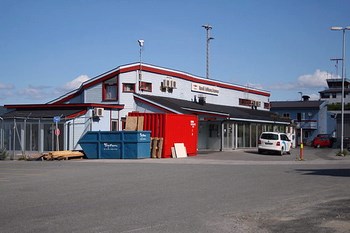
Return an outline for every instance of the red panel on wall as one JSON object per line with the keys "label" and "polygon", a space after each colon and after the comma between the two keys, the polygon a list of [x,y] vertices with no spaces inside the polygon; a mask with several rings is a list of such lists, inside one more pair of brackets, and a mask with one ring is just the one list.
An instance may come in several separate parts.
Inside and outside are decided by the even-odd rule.
{"label": "red panel on wall", "polygon": [[184,143],[189,156],[197,155],[198,131],[198,119],[196,115],[174,114],[152,113],[145,113],[131,112],[128,116],[144,116],[144,130],[151,131],[151,137],[163,137],[163,145],[162,158],[171,158],[171,149],[174,145],[174,143]]}

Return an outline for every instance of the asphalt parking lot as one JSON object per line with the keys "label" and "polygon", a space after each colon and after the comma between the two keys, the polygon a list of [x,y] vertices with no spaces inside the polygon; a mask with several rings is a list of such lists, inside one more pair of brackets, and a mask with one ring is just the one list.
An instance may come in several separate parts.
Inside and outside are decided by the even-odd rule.
{"label": "asphalt parking lot", "polygon": [[[258,154],[257,149],[240,149],[235,151],[213,152],[200,152],[196,159],[204,159],[227,160],[238,161],[267,162],[285,162],[289,161],[291,162],[300,161],[300,155],[301,153],[300,148],[291,148],[291,154],[285,154],[282,156],[275,154]],[[350,160],[350,156],[340,157],[342,156],[336,156],[337,152],[339,152],[339,149],[326,148],[322,148],[304,147],[303,154],[303,162],[315,163],[323,161],[340,161]]]}
{"label": "asphalt parking lot", "polygon": [[304,161],[297,160],[298,150],[293,150],[291,155],[261,155],[252,150],[241,150],[226,152],[202,152],[198,156],[181,159],[102,160],[35,161],[0,161],[0,187],[1,191],[0,206],[0,232],[154,232],[237,232],[241,233],[299,232],[345,233],[350,231],[350,157],[335,157],[336,150],[325,148],[319,149],[305,148]]}

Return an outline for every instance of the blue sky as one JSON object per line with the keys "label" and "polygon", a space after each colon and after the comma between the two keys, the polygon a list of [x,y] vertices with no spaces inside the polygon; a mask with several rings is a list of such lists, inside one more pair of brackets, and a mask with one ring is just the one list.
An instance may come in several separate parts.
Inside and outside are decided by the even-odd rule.
{"label": "blue sky", "polygon": [[[330,26],[350,26],[350,1],[345,0],[172,0],[26,0],[0,0],[0,105],[13,104],[45,103],[80,85],[81,82],[119,66],[139,61],[139,52],[138,39],[145,39],[143,62],[206,77],[205,49],[206,33],[203,24],[209,24],[213,27],[211,34],[215,39],[210,42],[210,78],[217,80],[260,88],[271,92],[271,100],[300,100],[300,91],[317,99],[318,93],[326,87],[325,79],[336,75],[335,63],[330,58],[341,58],[342,35],[341,31],[331,31]],[[350,42],[349,30],[346,42]],[[342,68],[339,64],[339,75]],[[350,63],[346,62],[347,70]]]}

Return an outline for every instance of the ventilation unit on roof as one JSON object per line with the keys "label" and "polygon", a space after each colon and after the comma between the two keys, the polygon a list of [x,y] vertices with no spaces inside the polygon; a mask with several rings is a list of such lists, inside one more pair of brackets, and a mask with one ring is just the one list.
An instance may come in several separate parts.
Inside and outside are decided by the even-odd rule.
{"label": "ventilation unit on roof", "polygon": [[170,82],[170,88],[176,89],[176,81],[172,80]]}
{"label": "ventilation unit on roof", "polygon": [[93,112],[95,117],[103,117],[104,113],[104,108],[94,108],[94,111]]}
{"label": "ventilation unit on roof", "polygon": [[168,79],[164,79],[161,84],[161,87],[165,89],[175,89],[176,87],[176,82],[174,80]]}
{"label": "ventilation unit on roof", "polygon": [[198,98],[198,103],[202,105],[205,105],[206,101],[206,97],[201,95],[199,95]]}

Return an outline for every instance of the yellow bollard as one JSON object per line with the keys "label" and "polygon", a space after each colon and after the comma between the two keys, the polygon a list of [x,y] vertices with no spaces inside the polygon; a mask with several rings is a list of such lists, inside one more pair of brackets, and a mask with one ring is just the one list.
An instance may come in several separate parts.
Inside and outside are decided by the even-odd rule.
{"label": "yellow bollard", "polygon": [[303,153],[303,143],[301,143],[300,146],[300,156],[299,160],[304,160]]}

